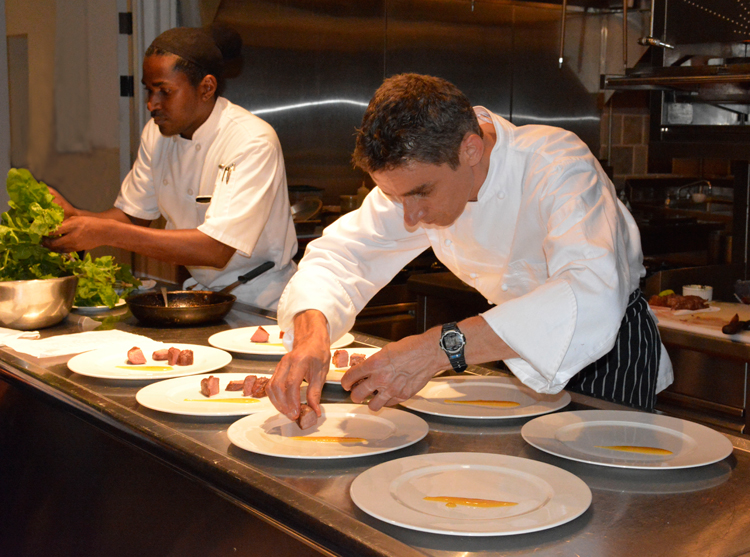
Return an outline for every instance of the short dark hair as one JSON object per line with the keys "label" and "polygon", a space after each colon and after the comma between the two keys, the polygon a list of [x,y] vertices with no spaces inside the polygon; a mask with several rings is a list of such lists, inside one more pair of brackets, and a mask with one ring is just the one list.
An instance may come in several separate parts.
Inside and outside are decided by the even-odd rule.
{"label": "short dark hair", "polygon": [[[174,70],[182,72],[187,77],[188,81],[193,87],[197,87],[206,75],[213,75],[217,79],[217,83],[223,84],[221,74],[217,75],[208,71],[202,67],[181,57],[181,56],[152,45],[147,50],[144,57],[155,56],[175,56]],[[220,94],[218,88],[217,86],[217,95]]]}
{"label": "short dark hair", "polygon": [[378,88],[363,116],[362,126],[358,129],[355,149],[352,157],[354,165],[368,172],[393,169],[412,162],[435,164],[448,164],[453,170],[459,166],[459,148],[467,133],[475,133],[482,138],[482,132],[472,106],[466,96],[452,83],[437,77],[408,73],[390,77]]}

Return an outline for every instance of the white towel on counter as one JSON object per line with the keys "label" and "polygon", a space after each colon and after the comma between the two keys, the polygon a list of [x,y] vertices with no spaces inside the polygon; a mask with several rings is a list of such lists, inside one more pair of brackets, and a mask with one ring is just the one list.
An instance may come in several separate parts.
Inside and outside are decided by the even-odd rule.
{"label": "white towel on counter", "polygon": [[39,340],[30,340],[26,338],[9,339],[4,342],[10,349],[38,358],[54,357],[78,354],[107,346],[117,346],[121,345],[127,349],[139,345],[150,344],[155,342],[148,337],[117,330],[107,330],[105,331],[93,331],[60,335]]}
{"label": "white towel on counter", "polygon": [[40,333],[37,331],[21,331],[13,329],[5,328],[0,328],[0,347],[5,346],[10,341],[21,338],[26,339],[36,339],[40,337]]}

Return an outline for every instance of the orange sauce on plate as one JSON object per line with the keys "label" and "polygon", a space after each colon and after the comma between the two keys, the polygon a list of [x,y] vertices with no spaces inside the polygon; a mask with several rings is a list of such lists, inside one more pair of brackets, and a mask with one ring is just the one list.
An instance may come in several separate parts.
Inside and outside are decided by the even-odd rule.
{"label": "orange sauce on plate", "polygon": [[119,369],[122,369],[144,371],[170,371],[174,368],[171,366],[164,366],[154,365],[150,366],[146,365],[129,365],[125,366],[115,366]]}
{"label": "orange sauce on plate", "polygon": [[660,448],[644,446],[620,445],[615,445],[613,446],[596,446],[596,448],[601,448],[616,451],[647,454],[658,455],[669,455],[673,454],[672,451]]}
{"label": "orange sauce on plate", "polygon": [[429,497],[424,497],[425,501],[437,502],[446,504],[446,507],[454,508],[460,505],[465,506],[479,508],[489,508],[513,506],[517,505],[517,502],[510,502],[484,499],[443,496],[439,496]]}
{"label": "orange sauce on plate", "polygon": [[448,404],[460,404],[480,406],[500,408],[512,408],[520,406],[520,403],[512,401],[492,400],[463,400],[445,399],[444,402]]}
{"label": "orange sauce on plate", "polygon": [[299,441],[307,441],[327,443],[367,443],[366,439],[357,437],[337,436],[294,436],[289,438],[291,439]]}
{"label": "orange sauce on plate", "polygon": [[202,399],[184,399],[185,402],[210,402],[233,403],[255,403],[260,402],[259,399],[251,398],[204,398]]}

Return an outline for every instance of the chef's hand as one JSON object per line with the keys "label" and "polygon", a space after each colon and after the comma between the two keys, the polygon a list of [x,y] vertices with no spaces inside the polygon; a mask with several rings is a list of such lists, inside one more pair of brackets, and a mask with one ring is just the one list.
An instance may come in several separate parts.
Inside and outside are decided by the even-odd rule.
{"label": "chef's hand", "polygon": [[68,219],[70,217],[78,215],[78,210],[69,203],[54,187],[47,186],[50,192],[54,198],[54,202],[61,206],[64,211],[64,219]]}
{"label": "chef's hand", "polygon": [[293,349],[280,360],[265,390],[274,406],[291,420],[297,420],[300,408],[300,387],[304,379],[307,381],[307,403],[316,412],[317,416],[321,417],[320,398],[330,364],[330,340],[326,317],[318,310],[308,310],[295,316],[294,321],[294,340]]}
{"label": "chef's hand", "polygon": [[94,217],[82,216],[74,216],[67,219],[49,236],[43,239],[42,244],[50,250],[62,253],[69,253],[75,251],[88,250],[106,244],[107,227],[112,225],[111,221]]}
{"label": "chef's hand", "polygon": [[383,349],[369,357],[362,363],[351,367],[344,375],[341,381],[342,388],[351,391],[352,402],[360,403],[372,394],[373,396],[368,405],[371,410],[376,411],[385,406],[391,406],[409,399],[421,389],[437,372],[450,367],[446,356],[439,348],[439,329],[432,329],[420,335],[411,336],[388,344]]}

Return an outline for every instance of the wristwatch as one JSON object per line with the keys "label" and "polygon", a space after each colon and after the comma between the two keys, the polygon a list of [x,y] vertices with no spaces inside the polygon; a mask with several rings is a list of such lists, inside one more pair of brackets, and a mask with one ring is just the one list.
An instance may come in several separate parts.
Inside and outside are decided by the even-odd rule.
{"label": "wristwatch", "polygon": [[458,373],[463,372],[467,367],[464,355],[464,350],[466,342],[465,336],[460,330],[455,322],[443,324],[439,344],[442,350],[446,353],[453,368]]}

